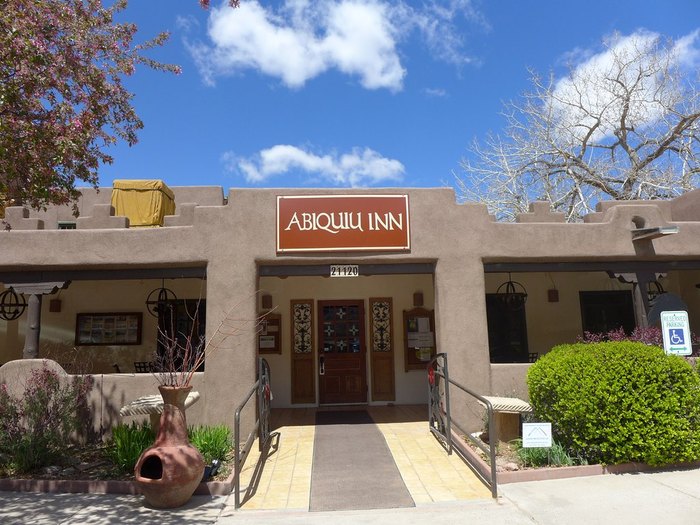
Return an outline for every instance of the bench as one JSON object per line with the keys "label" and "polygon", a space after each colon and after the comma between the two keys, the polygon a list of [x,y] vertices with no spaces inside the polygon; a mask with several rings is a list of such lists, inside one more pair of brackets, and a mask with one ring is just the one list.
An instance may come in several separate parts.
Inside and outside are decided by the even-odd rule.
{"label": "bench", "polygon": [[[164,405],[162,396],[159,394],[140,397],[132,401],[120,409],[120,416],[149,415],[152,429],[157,433],[161,414],[162,414]],[[185,408],[188,408],[200,399],[200,393],[192,390],[188,395],[185,401]]]}
{"label": "bench", "polygon": [[521,414],[532,413],[532,408],[529,403],[518,398],[484,396],[492,405],[494,413],[494,421],[495,429],[489,429],[489,442],[498,443],[498,441],[508,442],[521,436]]}

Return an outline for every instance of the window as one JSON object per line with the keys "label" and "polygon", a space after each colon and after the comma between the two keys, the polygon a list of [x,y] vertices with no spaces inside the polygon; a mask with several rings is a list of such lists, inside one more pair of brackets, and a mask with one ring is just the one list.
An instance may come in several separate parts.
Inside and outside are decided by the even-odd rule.
{"label": "window", "polygon": [[[162,361],[169,346],[177,342],[177,355],[173,355],[174,361],[173,365],[178,369],[182,367],[183,353],[191,337],[189,342],[195,350],[200,346],[203,351],[206,340],[205,328],[206,324],[206,300],[178,300],[168,302],[166,306],[159,310],[158,323],[159,328],[158,341],[158,356]],[[202,366],[198,371],[204,370]]]}
{"label": "window", "polygon": [[527,363],[529,359],[525,311],[524,307],[516,309],[510,308],[502,301],[502,294],[486,294],[487,318],[489,343],[490,361],[494,363]]}
{"label": "window", "polygon": [[622,327],[627,334],[631,333],[636,326],[634,311],[633,300],[631,291],[579,291],[581,310],[582,326],[583,332],[600,333],[605,333]]}

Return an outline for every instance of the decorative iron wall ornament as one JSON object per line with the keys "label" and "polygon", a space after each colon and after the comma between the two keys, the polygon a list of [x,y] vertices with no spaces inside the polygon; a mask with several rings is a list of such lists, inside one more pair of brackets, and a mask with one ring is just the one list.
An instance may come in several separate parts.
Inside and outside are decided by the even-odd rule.
{"label": "decorative iron wall ornament", "polygon": [[18,319],[24,312],[27,306],[27,303],[23,296],[17,294],[12,287],[0,294],[0,319],[7,321],[12,321]]}
{"label": "decorative iron wall ornament", "polygon": [[659,296],[666,292],[661,284],[658,280],[648,282],[647,294],[649,303],[651,303]]}
{"label": "decorative iron wall ornament", "polygon": [[164,286],[164,280],[163,278],[161,287],[153,290],[148,294],[146,301],[147,310],[153,317],[159,317],[159,314],[164,311],[165,307],[174,303],[177,299],[177,298],[174,292]]}
{"label": "decorative iron wall ornament", "polygon": [[293,353],[312,353],[312,302],[295,302],[292,306],[293,340]]}
{"label": "decorative iron wall ornament", "polygon": [[370,299],[371,331],[372,351],[377,352],[390,352],[392,349],[392,335],[391,331],[392,309],[392,303],[391,298]]}
{"label": "decorative iron wall ornament", "polygon": [[496,292],[498,294],[499,298],[506,308],[512,311],[519,310],[523,308],[527,300],[528,295],[524,286],[520,283],[512,280],[510,272],[508,275],[508,280],[499,286]]}

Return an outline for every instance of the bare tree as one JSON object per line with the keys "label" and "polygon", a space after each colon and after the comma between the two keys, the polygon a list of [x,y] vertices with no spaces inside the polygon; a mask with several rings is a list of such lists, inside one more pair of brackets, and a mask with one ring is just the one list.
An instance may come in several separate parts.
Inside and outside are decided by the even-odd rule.
{"label": "bare tree", "polygon": [[673,197],[696,187],[700,173],[700,99],[696,61],[699,53],[693,46],[697,33],[674,42],[647,32],[639,32],[626,37],[616,35],[606,42],[604,51],[569,69],[568,76],[558,80],[552,75],[544,80],[531,70],[532,89],[518,102],[505,105],[506,128],[502,136],[489,133],[484,143],[474,141],[470,149],[471,155],[460,162],[464,173],[456,177],[460,198],[485,202],[500,220],[514,220],[516,214],[527,211],[530,202],[537,200],[549,201],[553,210],[565,213],[567,221],[577,221],[601,200],[660,199]]}

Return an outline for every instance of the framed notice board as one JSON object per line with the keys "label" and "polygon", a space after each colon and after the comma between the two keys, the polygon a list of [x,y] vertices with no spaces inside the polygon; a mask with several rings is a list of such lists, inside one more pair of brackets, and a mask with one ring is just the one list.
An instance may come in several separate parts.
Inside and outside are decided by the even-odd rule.
{"label": "framed notice board", "polygon": [[76,346],[85,345],[141,345],[142,312],[134,313],[77,313],[75,342]]}
{"label": "framed notice board", "polygon": [[436,343],[435,332],[434,311],[421,308],[414,308],[413,310],[403,310],[403,317],[405,370],[424,370],[427,364],[436,354]]}
{"label": "framed notice board", "polygon": [[262,315],[259,330],[257,337],[258,343],[258,350],[260,354],[266,354],[281,353],[281,345],[280,341],[281,331],[281,318],[280,314],[267,313]]}

